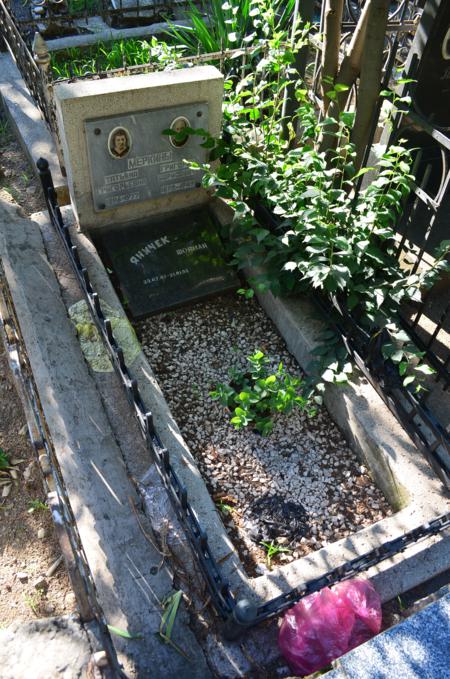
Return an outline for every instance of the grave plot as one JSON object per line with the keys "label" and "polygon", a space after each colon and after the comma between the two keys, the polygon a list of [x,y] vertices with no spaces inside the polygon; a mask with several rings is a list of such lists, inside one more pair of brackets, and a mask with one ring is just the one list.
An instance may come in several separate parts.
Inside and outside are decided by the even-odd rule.
{"label": "grave plot", "polygon": [[[219,219],[217,204],[201,186],[202,172],[195,173],[183,160],[194,157],[198,163],[207,162],[206,149],[200,143],[204,120],[212,137],[220,133],[223,81],[219,72],[211,66],[158,73],[55,85],[55,96],[72,205],[64,214],[74,226],[71,243],[60,223],[55,224],[65,241],[103,336],[111,343],[112,324],[106,324],[105,313],[125,314],[105,274],[104,266],[110,268],[127,314],[135,319],[156,313],[137,326],[147,358],[141,352],[125,370],[121,351],[112,357],[146,436],[160,437],[153,456],[166,486],[188,516],[197,515],[200,527],[190,540],[200,562],[216,559],[238,597],[258,595],[264,603],[308,577],[323,577],[324,571],[368,551],[368,544],[376,546],[436,516],[432,499],[440,494],[433,480],[430,493],[405,441],[400,455],[398,442],[402,435],[391,424],[384,431],[384,416],[361,425],[361,416],[369,409],[364,396],[343,397],[339,421],[397,512],[394,516],[362,466],[323,412],[309,422],[307,415],[295,413],[291,420],[275,419],[273,436],[265,438],[250,430],[234,433],[221,406],[210,401],[208,392],[227,377],[229,367],[240,367],[233,346],[241,347],[240,365],[244,371],[245,357],[261,348],[276,365],[281,361],[295,377],[301,373],[257,303],[243,300],[234,295],[169,312],[165,311],[236,286],[226,278],[223,253],[210,248],[201,227],[204,211],[212,208]],[[245,574],[220,519],[224,519],[248,569]],[[207,253],[208,270],[198,268],[190,279],[183,273]],[[204,287],[201,295],[192,294],[196,284],[219,278],[217,287]],[[280,565],[276,572],[249,579],[268,569],[270,562]],[[409,495],[410,479],[419,477],[420,481]],[[209,486],[209,495],[197,468],[195,458]],[[167,410],[163,395],[167,396],[174,413]],[[199,552],[211,544],[207,558]],[[187,127],[192,128],[188,139],[181,131]],[[94,282],[88,285],[83,266]],[[152,376],[152,365],[162,387]],[[79,248],[77,260],[71,244]],[[408,478],[408,490],[401,484]]]}
{"label": "grave plot", "polygon": [[135,325],[140,340],[183,435],[198,464],[212,497],[250,575],[268,571],[268,552],[270,543],[282,549],[273,560],[287,563],[335,541],[392,514],[391,508],[324,408],[314,418],[298,411],[277,416],[272,433],[265,438],[250,427],[237,432],[230,423],[230,416],[220,403],[214,402],[209,395],[219,382],[228,382],[230,367],[246,372],[248,365],[245,357],[260,349],[272,358],[270,367],[274,373],[280,361],[290,375],[301,376],[301,371],[275,327],[255,300],[245,300],[232,293],[207,302],[153,316]]}

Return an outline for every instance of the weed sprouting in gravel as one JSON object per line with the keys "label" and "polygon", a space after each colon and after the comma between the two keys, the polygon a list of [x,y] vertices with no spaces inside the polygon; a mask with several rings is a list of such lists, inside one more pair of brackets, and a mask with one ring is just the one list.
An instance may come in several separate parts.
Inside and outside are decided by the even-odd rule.
{"label": "weed sprouting in gravel", "polygon": [[303,382],[300,378],[289,376],[281,361],[274,373],[269,370],[270,359],[260,349],[246,358],[249,365],[245,373],[235,369],[230,369],[230,384],[219,383],[210,395],[213,400],[218,400],[233,413],[230,421],[237,430],[250,425],[264,436],[269,435],[273,428],[273,417],[278,413],[288,413],[295,408],[306,410],[309,415],[314,415],[316,411],[308,397],[302,393]]}
{"label": "weed sprouting in gravel", "polygon": [[36,511],[47,511],[49,508],[47,504],[38,499],[37,499],[30,501],[29,506],[28,513],[33,513]]}
{"label": "weed sprouting in gravel", "polygon": [[0,469],[5,469],[9,468],[10,464],[8,456],[2,448],[0,448]]}
{"label": "weed sprouting in gravel", "polygon": [[24,595],[24,601],[30,608],[36,617],[40,617],[41,612],[40,609],[44,595],[43,595],[42,591],[39,590],[29,595]]}
{"label": "weed sprouting in gravel", "polygon": [[282,546],[278,544],[273,540],[269,541],[263,541],[260,543],[266,551],[266,556],[267,566],[271,571],[272,564],[272,560],[281,553],[289,553],[292,551],[288,548]]}

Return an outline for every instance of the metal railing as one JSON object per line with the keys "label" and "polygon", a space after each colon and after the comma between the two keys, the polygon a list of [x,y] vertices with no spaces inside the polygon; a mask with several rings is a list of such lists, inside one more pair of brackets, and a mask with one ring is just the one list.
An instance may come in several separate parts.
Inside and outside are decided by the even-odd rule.
{"label": "metal railing", "polygon": [[[236,600],[221,572],[221,568],[210,550],[207,533],[200,524],[186,489],[179,479],[170,461],[170,452],[163,447],[154,426],[152,415],[143,402],[137,382],[126,365],[123,352],[115,339],[109,319],[105,317],[98,294],[91,284],[88,272],[82,265],[77,249],[73,244],[68,226],[64,222],[58,204],[47,160],[40,159],[37,165],[47,206],[52,224],[59,235],[87,302],[91,315],[99,330],[116,372],[124,388],[143,437],[176,513],[184,529],[194,556],[207,585],[215,611],[225,623],[224,634],[229,639],[236,638],[247,628],[279,615],[305,596],[323,588],[354,577],[371,567],[402,552],[410,546],[429,536],[438,534],[450,528],[450,512],[436,518],[374,548],[315,578],[305,582],[293,589],[259,605],[253,604],[247,600]],[[349,346],[353,346],[353,339],[349,337]]]}
{"label": "metal railing", "polygon": [[105,25],[114,28],[122,28],[142,26],[148,26],[156,22],[161,22],[174,17],[174,8],[188,4],[182,0],[133,0],[129,2],[122,0],[33,0],[25,4],[18,0],[7,0],[7,5],[18,26],[23,33],[32,32],[43,30],[48,36],[81,34],[90,29],[91,19],[101,19]]}
{"label": "metal railing", "polygon": [[20,31],[3,0],[0,0],[0,35],[13,57],[28,88],[48,125],[51,127],[52,115],[49,107],[47,82],[42,72],[35,62],[30,48],[25,41]]}

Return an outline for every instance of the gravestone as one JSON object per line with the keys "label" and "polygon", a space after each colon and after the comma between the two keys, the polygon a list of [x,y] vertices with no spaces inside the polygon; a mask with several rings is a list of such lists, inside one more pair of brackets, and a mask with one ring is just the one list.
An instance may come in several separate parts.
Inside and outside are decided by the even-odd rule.
{"label": "gravestone", "polygon": [[203,139],[192,134],[182,145],[163,132],[171,128],[176,131],[188,126],[194,130],[205,129],[213,136],[220,136],[222,113],[223,77],[214,66],[201,66],[176,70],[84,81],[55,83],[54,90],[58,122],[72,204],[79,228],[92,234],[106,228],[136,222],[144,218],[209,203],[209,195],[200,187],[201,172],[190,171],[183,161],[192,160],[202,163],[208,161],[208,151],[201,146]]}
{"label": "gravestone", "polygon": [[[218,137],[220,132],[223,77],[214,67],[206,66],[96,81],[55,84],[55,96],[73,209],[80,228],[92,236],[104,261],[111,270],[132,315],[136,318],[237,287],[240,281],[227,264],[215,221],[209,208],[210,196],[201,186],[201,171],[190,168],[189,160],[199,164],[208,162],[208,151],[203,144],[202,130]],[[180,133],[186,128],[199,133],[184,136]]]}
{"label": "gravestone", "polygon": [[224,260],[223,248],[217,232],[217,227],[210,209],[204,207],[183,214],[182,222],[177,214],[149,224],[113,231],[102,237],[98,243],[100,251],[104,251],[107,262],[120,282],[121,293],[133,317],[138,318],[230,289],[235,289],[239,282],[235,274]]}

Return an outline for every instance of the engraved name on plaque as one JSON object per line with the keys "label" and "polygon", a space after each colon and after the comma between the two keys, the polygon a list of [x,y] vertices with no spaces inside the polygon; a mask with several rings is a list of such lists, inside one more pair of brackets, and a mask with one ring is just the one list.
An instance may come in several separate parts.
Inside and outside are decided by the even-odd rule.
{"label": "engraved name on plaque", "polygon": [[207,150],[201,146],[204,139],[200,136],[190,135],[179,142],[174,136],[163,134],[164,130],[173,129],[177,134],[187,128],[208,130],[208,105],[204,102],[124,115],[88,120],[85,124],[90,174],[94,207],[98,212],[135,202],[158,198],[175,192],[191,190],[200,185],[202,173],[196,170],[191,170],[185,161],[207,162]]}

